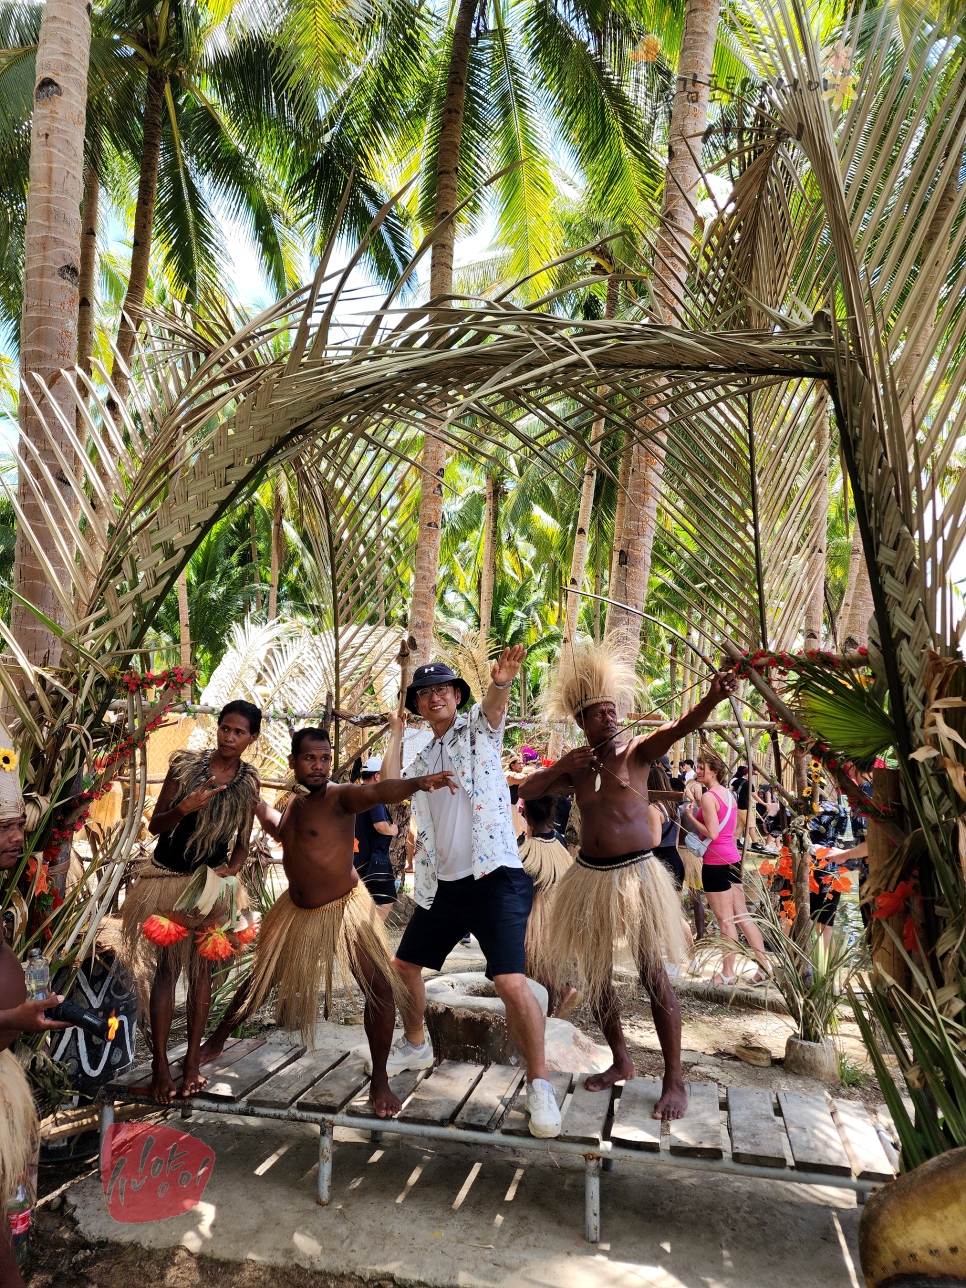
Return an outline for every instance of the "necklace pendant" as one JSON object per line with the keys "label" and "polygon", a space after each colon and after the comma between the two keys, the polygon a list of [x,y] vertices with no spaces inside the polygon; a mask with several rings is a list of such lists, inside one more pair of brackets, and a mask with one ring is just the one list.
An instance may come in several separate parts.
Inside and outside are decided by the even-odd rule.
{"label": "necklace pendant", "polygon": [[595,778],[595,785],[594,792],[599,792],[601,785],[601,776],[599,772],[598,772]]}

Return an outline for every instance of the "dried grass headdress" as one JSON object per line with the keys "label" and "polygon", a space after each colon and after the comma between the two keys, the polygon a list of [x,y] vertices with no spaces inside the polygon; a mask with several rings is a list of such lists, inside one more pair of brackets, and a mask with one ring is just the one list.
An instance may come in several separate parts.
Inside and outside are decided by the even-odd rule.
{"label": "dried grass headdress", "polygon": [[638,684],[634,666],[622,659],[613,645],[605,643],[600,645],[581,644],[564,647],[556,675],[543,700],[542,707],[545,717],[550,720],[574,719],[587,707],[596,702],[610,701],[614,703],[619,717],[623,717],[631,708]]}

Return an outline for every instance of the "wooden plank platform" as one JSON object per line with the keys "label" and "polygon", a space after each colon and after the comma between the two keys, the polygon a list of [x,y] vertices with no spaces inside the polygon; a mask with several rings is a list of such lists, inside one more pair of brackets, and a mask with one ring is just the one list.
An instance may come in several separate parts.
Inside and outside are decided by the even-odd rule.
{"label": "wooden plank platform", "polygon": [[[428,1070],[404,1070],[389,1078],[390,1087],[404,1105],[417,1087],[427,1074]],[[352,1116],[372,1118],[374,1114],[372,1103],[369,1097],[369,1086],[367,1082],[366,1087],[349,1103],[344,1112]]]}
{"label": "wooden plank platform", "polygon": [[614,1101],[614,1121],[611,1128],[610,1139],[621,1146],[649,1152],[660,1152],[662,1123],[652,1117],[654,1108],[662,1092],[662,1080],[652,1078],[638,1077],[624,1083],[619,1098]]}
{"label": "wooden plank platform", "polygon": [[438,1125],[448,1124],[458,1112],[484,1073],[484,1066],[452,1061],[442,1061],[419,1086],[399,1118],[405,1122]]}
{"label": "wooden plank platform", "polygon": [[[228,1039],[221,1055],[214,1060],[201,1065],[209,1081],[213,1072],[225,1069],[265,1044],[265,1038],[250,1038],[248,1039]],[[107,1085],[105,1092],[129,1092],[131,1087],[140,1083],[149,1083],[152,1076],[152,1067],[149,1062],[129,1071]],[[181,1043],[168,1052],[169,1066],[172,1079],[176,1082],[182,1077],[182,1058],[187,1049],[187,1043]]]}
{"label": "wooden plank platform", "polygon": [[851,1162],[853,1175],[858,1179],[886,1182],[892,1180],[895,1175],[867,1110],[861,1102],[835,1099],[833,1103],[833,1116]]}
{"label": "wooden plank platform", "polygon": [[563,1119],[560,1139],[578,1144],[599,1145],[602,1139],[613,1093],[613,1088],[597,1091],[587,1090],[586,1080],[594,1074],[581,1074]]}
{"label": "wooden plank platform", "polygon": [[352,1056],[338,1064],[296,1102],[297,1108],[319,1112],[337,1112],[368,1083],[369,1078],[362,1056]]}
{"label": "wooden plank platform", "polygon": [[851,1163],[824,1097],[802,1095],[779,1092],[778,1099],[796,1168],[805,1171],[833,1175],[851,1176]]}
{"label": "wooden plank platform", "polygon": [[254,1107],[281,1109],[287,1108],[347,1056],[347,1051],[325,1054],[315,1051],[309,1051],[277,1073],[246,1097],[249,1104]]}
{"label": "wooden plank platform", "polygon": [[[525,1106],[526,1090],[524,1086],[520,1091],[501,1129],[503,1135],[529,1136],[529,1118]],[[554,1090],[558,1108],[562,1108],[573,1081],[575,1074],[568,1072],[549,1071],[548,1080]]]}
{"label": "wooden plank platform", "polygon": [[469,1130],[490,1131],[495,1129],[506,1109],[514,1098],[525,1075],[525,1071],[512,1066],[492,1065],[484,1073],[456,1118],[455,1126]]}
{"label": "wooden plank platform", "polygon": [[734,1162],[767,1167],[784,1168],[787,1164],[780,1127],[774,1113],[771,1092],[763,1089],[733,1086],[728,1088],[728,1120]]}
{"label": "wooden plank platform", "polygon": [[226,1066],[219,1064],[208,1075],[209,1081],[201,1094],[202,1098],[226,1099],[238,1102],[245,1100],[248,1094],[264,1083],[274,1074],[279,1072],[297,1060],[305,1052],[303,1047],[267,1043]]}
{"label": "wooden plank platform", "polygon": [[689,1100],[687,1113],[684,1118],[670,1121],[670,1154],[695,1158],[719,1159],[723,1157],[719,1111],[718,1087],[715,1083],[686,1083]]}

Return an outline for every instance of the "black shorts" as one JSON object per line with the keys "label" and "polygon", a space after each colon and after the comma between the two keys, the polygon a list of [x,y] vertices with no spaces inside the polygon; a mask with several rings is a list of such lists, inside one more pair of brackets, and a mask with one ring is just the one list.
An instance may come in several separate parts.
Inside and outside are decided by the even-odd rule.
{"label": "black shorts", "polygon": [[713,864],[703,863],[702,868],[702,882],[703,890],[707,893],[721,893],[729,891],[732,885],[742,885],[741,861],[729,864]]}
{"label": "black shorts", "polygon": [[477,880],[471,876],[454,881],[439,881],[432,907],[427,909],[417,906],[406,928],[396,954],[401,961],[439,971],[450,952],[468,932],[477,938],[486,959],[488,977],[506,974],[525,974],[524,938],[533,899],[533,880],[522,868],[501,867]]}
{"label": "black shorts", "polygon": [[683,888],[685,877],[685,870],[683,861],[676,846],[655,847],[653,851],[654,856],[660,860],[669,871],[675,884],[675,888],[679,891]]}
{"label": "black shorts", "polygon": [[834,925],[837,911],[841,898],[842,891],[837,890],[832,892],[830,898],[822,891],[810,894],[810,916],[818,924],[824,926],[830,926]]}
{"label": "black shorts", "polygon": [[397,891],[391,864],[387,858],[377,857],[355,864],[358,874],[376,905],[382,905],[396,903]]}

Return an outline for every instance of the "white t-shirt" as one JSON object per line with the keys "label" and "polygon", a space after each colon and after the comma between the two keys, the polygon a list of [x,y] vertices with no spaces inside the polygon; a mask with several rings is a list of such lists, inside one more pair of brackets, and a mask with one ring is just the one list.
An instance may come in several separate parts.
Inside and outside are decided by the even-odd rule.
{"label": "white t-shirt", "polygon": [[[435,834],[438,879],[446,881],[458,880],[472,875],[472,805],[466,792],[461,786],[454,795],[446,788],[439,788],[427,796]],[[455,781],[459,781],[443,741],[438,740],[433,742],[427,750],[434,772],[451,772]]]}

